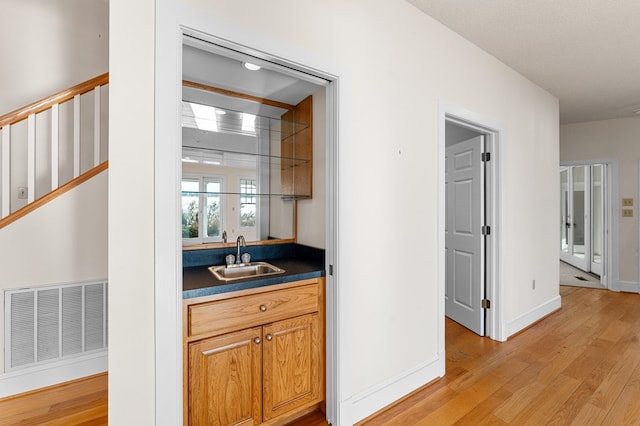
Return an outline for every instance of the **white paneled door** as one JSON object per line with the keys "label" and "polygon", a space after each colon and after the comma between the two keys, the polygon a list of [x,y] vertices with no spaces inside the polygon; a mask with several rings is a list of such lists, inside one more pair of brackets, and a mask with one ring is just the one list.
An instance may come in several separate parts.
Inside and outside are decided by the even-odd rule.
{"label": "white paneled door", "polygon": [[478,136],[446,148],[445,170],[446,212],[445,241],[446,259],[445,315],[483,337],[485,333],[485,318],[482,303],[485,292],[484,253],[484,239],[482,231],[484,220],[484,168],[482,160],[482,154],[484,150],[484,136]]}

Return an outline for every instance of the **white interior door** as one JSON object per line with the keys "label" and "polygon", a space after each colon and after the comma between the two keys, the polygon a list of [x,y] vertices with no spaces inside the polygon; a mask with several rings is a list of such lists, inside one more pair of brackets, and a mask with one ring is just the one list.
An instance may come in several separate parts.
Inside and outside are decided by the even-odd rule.
{"label": "white interior door", "polygon": [[446,263],[445,315],[482,336],[485,334],[485,320],[482,302],[485,293],[484,264],[484,239],[482,233],[482,226],[484,222],[484,172],[481,157],[484,147],[484,136],[478,136],[446,148],[445,171],[446,214],[445,237]]}

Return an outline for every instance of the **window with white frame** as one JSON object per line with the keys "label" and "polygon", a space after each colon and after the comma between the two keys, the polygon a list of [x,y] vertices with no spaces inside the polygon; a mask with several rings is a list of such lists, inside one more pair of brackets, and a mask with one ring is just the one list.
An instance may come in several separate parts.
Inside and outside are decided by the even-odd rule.
{"label": "window with white frame", "polygon": [[[218,177],[201,176],[197,177],[183,177],[182,182],[182,237],[184,242],[189,243],[199,243],[221,241],[221,230],[223,226],[222,219],[222,199],[221,195],[222,189],[222,179]],[[204,220],[201,226],[201,218],[205,219]]]}
{"label": "window with white frame", "polygon": [[240,226],[244,228],[255,227],[256,225],[257,206],[256,199],[256,179],[250,179],[240,178]]}

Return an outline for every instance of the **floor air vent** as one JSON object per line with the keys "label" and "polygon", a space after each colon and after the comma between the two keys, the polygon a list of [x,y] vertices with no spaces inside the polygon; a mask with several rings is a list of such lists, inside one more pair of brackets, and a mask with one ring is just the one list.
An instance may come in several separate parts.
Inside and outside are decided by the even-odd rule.
{"label": "floor air vent", "polygon": [[108,344],[107,339],[107,281],[80,283],[14,290],[6,290],[5,295],[5,367],[7,371],[35,366],[44,363],[72,358],[106,349]]}

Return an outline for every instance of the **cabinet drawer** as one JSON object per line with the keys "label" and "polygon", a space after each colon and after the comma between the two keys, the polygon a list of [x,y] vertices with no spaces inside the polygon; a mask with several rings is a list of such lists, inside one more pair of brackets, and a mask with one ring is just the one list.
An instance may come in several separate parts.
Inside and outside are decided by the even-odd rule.
{"label": "cabinet drawer", "polygon": [[224,333],[244,328],[251,327],[295,316],[318,311],[319,297],[319,288],[317,283],[303,286],[252,295],[249,295],[194,305],[188,307],[188,331],[189,337],[201,335],[212,335]]}

